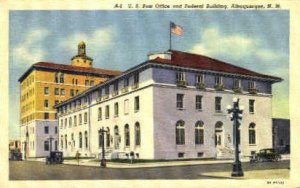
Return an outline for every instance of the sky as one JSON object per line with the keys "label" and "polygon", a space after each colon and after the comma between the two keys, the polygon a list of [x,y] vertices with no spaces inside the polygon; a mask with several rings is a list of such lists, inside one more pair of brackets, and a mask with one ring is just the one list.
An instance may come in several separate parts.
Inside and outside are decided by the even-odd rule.
{"label": "sky", "polygon": [[289,12],[284,10],[258,11],[225,11],[173,10],[121,11],[100,10],[96,11],[10,11],[9,43],[9,139],[17,139],[19,135],[19,87],[18,78],[33,64],[40,61],[44,61],[65,64],[70,64],[70,58],[77,54],[77,44],[81,41],[85,41],[87,46],[87,55],[94,59],[93,67],[99,68],[119,70],[123,71],[146,60],[149,52],[165,51],[169,49],[169,25],[171,21],[183,28],[183,37],[172,36],[172,49],[204,55],[255,71],[265,74],[281,77],[284,81],[273,85],[273,117],[280,118],[289,118]]}

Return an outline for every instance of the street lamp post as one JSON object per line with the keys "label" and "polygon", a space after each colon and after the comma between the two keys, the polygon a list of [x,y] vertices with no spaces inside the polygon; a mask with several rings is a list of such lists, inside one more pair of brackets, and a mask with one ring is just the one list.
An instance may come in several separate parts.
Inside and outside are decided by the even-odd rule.
{"label": "street lamp post", "polygon": [[239,129],[239,124],[240,126],[239,120],[243,119],[242,118],[243,108],[241,107],[240,109],[239,104],[239,99],[235,98],[233,100],[233,106],[232,108],[229,104],[227,107],[227,110],[228,114],[231,114],[231,121],[233,121],[234,144],[235,146],[235,160],[233,164],[233,167],[232,171],[231,176],[235,177],[239,177],[244,176],[242,168],[242,165],[239,159],[239,143],[238,141],[240,137]]}
{"label": "street lamp post", "polygon": [[108,132],[104,130],[104,128],[103,126],[100,130],[100,132],[102,136],[102,157],[101,161],[100,166],[105,168],[106,166],[105,152],[104,141],[104,136],[105,132]]}

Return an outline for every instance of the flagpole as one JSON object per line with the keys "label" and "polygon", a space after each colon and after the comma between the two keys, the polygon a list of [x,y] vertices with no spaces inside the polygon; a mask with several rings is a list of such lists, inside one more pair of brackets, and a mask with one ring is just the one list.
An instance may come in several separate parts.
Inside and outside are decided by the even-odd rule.
{"label": "flagpole", "polygon": [[172,37],[171,39],[172,36],[171,31],[171,23],[170,21],[169,32],[169,47],[170,51],[172,47],[171,41]]}

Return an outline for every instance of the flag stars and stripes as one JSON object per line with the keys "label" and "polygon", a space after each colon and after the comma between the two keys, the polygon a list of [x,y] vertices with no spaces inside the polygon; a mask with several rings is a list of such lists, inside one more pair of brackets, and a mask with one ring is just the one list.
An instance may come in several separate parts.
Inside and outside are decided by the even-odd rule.
{"label": "flag stars and stripes", "polygon": [[175,34],[179,36],[182,36],[183,32],[183,28],[179,25],[174,24],[176,23],[170,22],[170,25],[171,33]]}

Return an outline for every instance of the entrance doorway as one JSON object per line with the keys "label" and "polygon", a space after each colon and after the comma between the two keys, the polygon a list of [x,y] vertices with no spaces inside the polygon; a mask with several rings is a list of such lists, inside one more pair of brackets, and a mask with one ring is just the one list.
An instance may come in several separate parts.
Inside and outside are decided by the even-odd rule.
{"label": "entrance doorway", "polygon": [[223,131],[223,123],[220,121],[218,121],[215,125],[215,146],[218,148],[223,146],[224,144],[223,138],[224,140]]}

